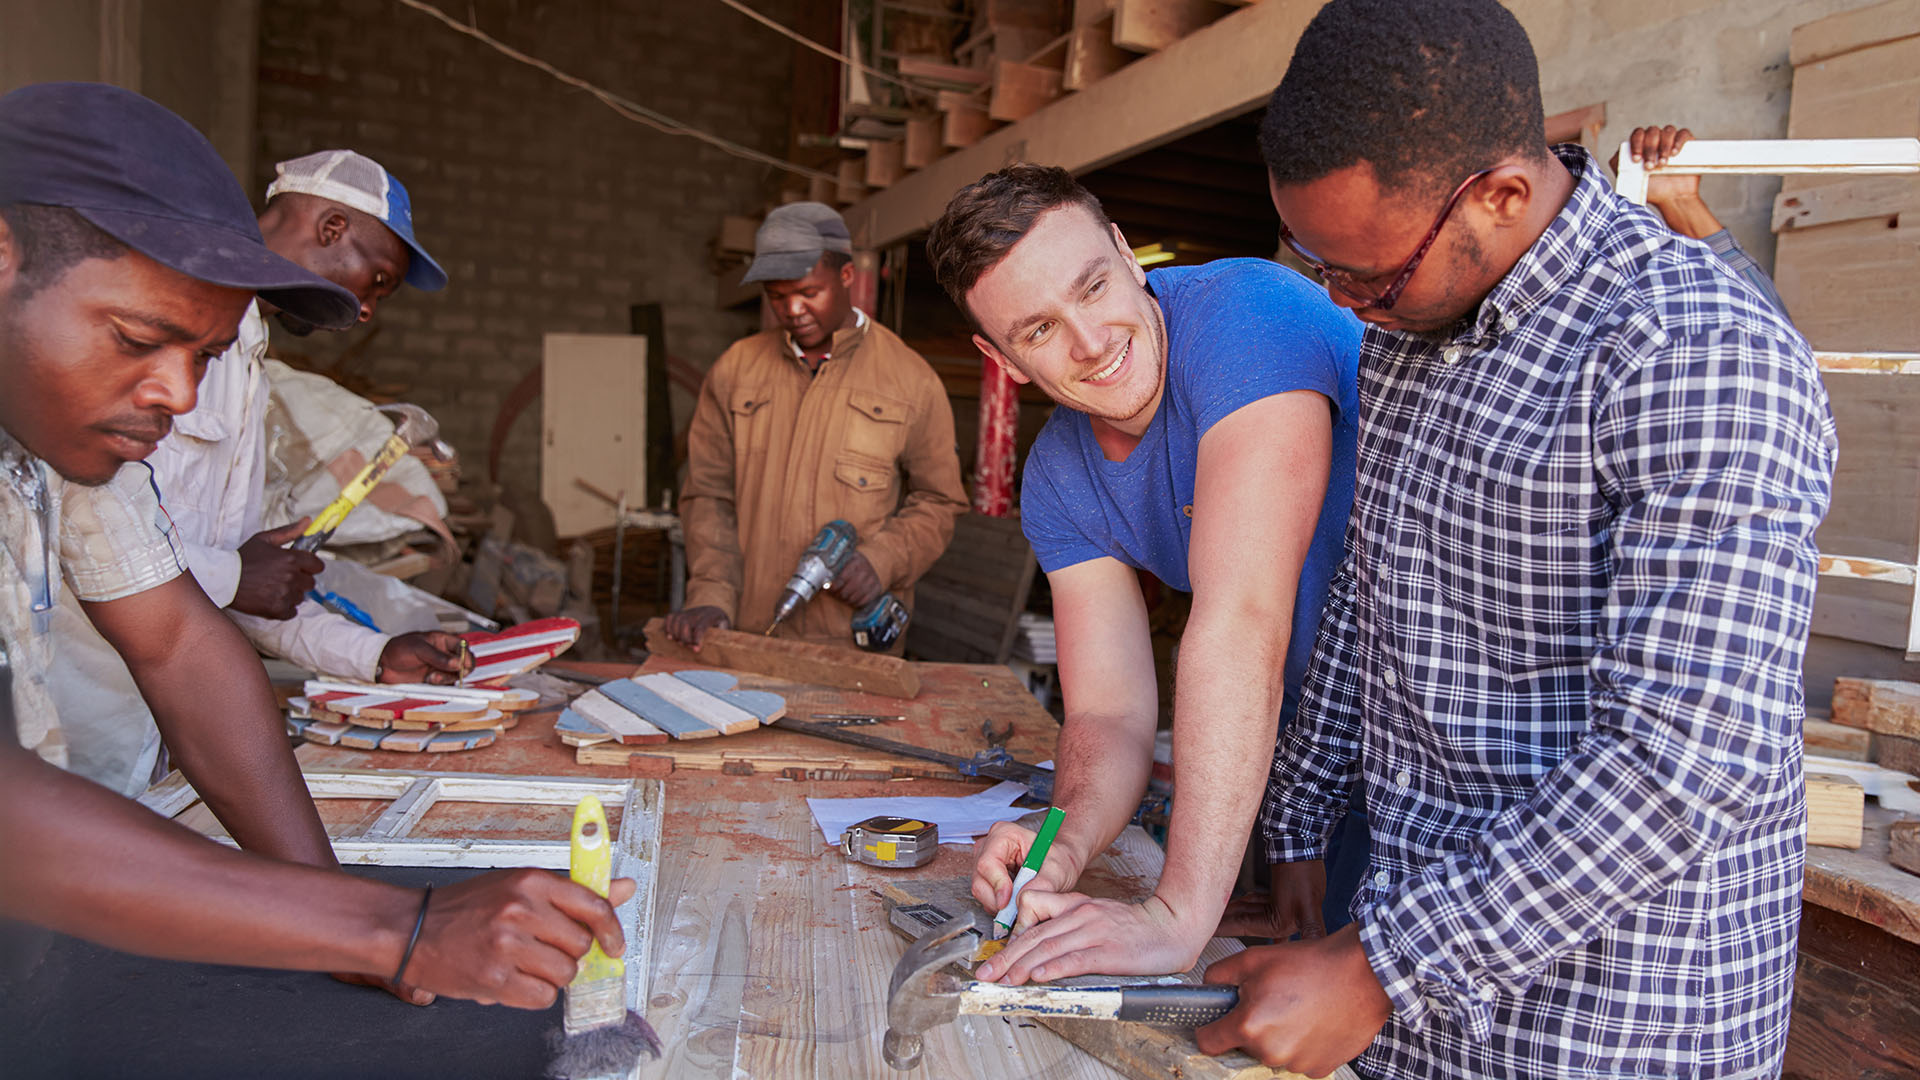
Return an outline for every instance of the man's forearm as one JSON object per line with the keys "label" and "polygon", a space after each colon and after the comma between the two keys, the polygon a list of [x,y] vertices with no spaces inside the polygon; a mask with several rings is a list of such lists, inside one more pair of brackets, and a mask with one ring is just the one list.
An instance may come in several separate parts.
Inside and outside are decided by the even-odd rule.
{"label": "man's forearm", "polygon": [[261,663],[236,626],[209,603],[189,577],[181,577],[156,589],[106,604],[88,606],[89,615],[126,662],[180,768],[232,836],[244,849],[325,868],[336,865],[332,850],[294,758],[277,704]]}
{"label": "man's forearm", "polygon": [[386,976],[397,965],[419,902],[418,892],[332,872],[250,857],[206,840],[97,785],[59,771],[15,747],[0,748],[0,913],[127,951],[167,958],[295,969],[352,971]]}
{"label": "man's forearm", "polygon": [[1066,813],[1052,850],[1071,860],[1069,868],[1076,879],[1089,861],[1112,843],[1131,820],[1144,793],[1150,773],[1155,721],[1149,712],[1136,717],[1111,717],[1069,713],[1055,746],[1056,778],[1054,803]]}
{"label": "man's forearm", "polygon": [[1249,626],[1196,618],[1183,637],[1180,670],[1175,692],[1175,798],[1168,836],[1166,864],[1155,892],[1186,926],[1215,925],[1229,897],[1266,784],[1283,696],[1287,633],[1266,625]]}

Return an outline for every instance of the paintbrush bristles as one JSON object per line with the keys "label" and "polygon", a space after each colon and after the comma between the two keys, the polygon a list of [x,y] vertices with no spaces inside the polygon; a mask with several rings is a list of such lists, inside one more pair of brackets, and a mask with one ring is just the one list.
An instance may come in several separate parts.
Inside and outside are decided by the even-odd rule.
{"label": "paintbrush bristles", "polygon": [[546,1075],[554,1080],[595,1080],[606,1077],[626,1077],[633,1074],[642,1057],[658,1058],[662,1051],[662,1044],[657,1034],[643,1017],[632,1011],[625,1011],[623,1019],[618,1023],[572,1035],[557,1030],[549,1036],[550,1051],[554,1055]]}

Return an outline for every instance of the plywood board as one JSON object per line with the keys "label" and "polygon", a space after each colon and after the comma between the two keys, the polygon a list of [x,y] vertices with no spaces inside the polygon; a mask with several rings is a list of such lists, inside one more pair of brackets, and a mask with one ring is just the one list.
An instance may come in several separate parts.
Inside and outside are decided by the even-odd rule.
{"label": "plywood board", "polygon": [[625,492],[636,504],[646,501],[647,339],[641,335],[547,334],[544,338],[542,403],[541,496],[553,514],[556,534],[565,539],[613,525],[613,509],[575,484],[581,478],[607,492]]}

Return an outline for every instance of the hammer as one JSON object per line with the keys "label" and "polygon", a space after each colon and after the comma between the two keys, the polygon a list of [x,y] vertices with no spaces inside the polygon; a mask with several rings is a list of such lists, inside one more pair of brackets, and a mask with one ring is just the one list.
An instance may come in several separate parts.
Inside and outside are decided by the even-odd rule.
{"label": "hammer", "polygon": [[397,417],[394,433],[375,456],[312,521],[304,533],[291,545],[294,549],[311,552],[320,548],[355,507],[368,495],[395,463],[413,447],[433,441],[438,435],[438,421],[417,405],[398,403],[379,407],[379,411],[390,413]]}
{"label": "hammer", "polygon": [[1237,987],[1219,985],[1009,986],[963,979],[945,969],[966,957],[976,944],[974,919],[957,915],[911,945],[893,970],[888,1001],[888,1026],[883,1039],[883,1057],[889,1065],[898,1070],[912,1069],[922,1058],[924,1032],[963,1014],[1080,1017],[1197,1028],[1225,1016],[1238,1002]]}

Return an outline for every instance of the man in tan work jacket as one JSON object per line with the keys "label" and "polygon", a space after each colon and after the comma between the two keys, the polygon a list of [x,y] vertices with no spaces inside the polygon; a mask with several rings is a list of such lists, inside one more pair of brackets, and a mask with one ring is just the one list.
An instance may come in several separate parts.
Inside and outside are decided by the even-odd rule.
{"label": "man in tan work jacket", "polygon": [[757,233],[755,257],[743,281],[759,281],[781,326],[738,341],[719,358],[704,381],[688,436],[689,474],[681,498],[689,571],[684,609],[668,618],[668,634],[694,647],[710,627],[736,627],[758,634],[772,622],[775,605],[800,556],[822,525],[838,517],[855,526],[858,548],[829,590],[781,623],[778,635],[851,647],[851,613],[890,590],[910,608],[912,585],[946,549],[958,515],[966,511],[949,400],[940,380],[923,358],[851,303],[851,237],[839,214],[821,203],[799,202],[772,211]]}

